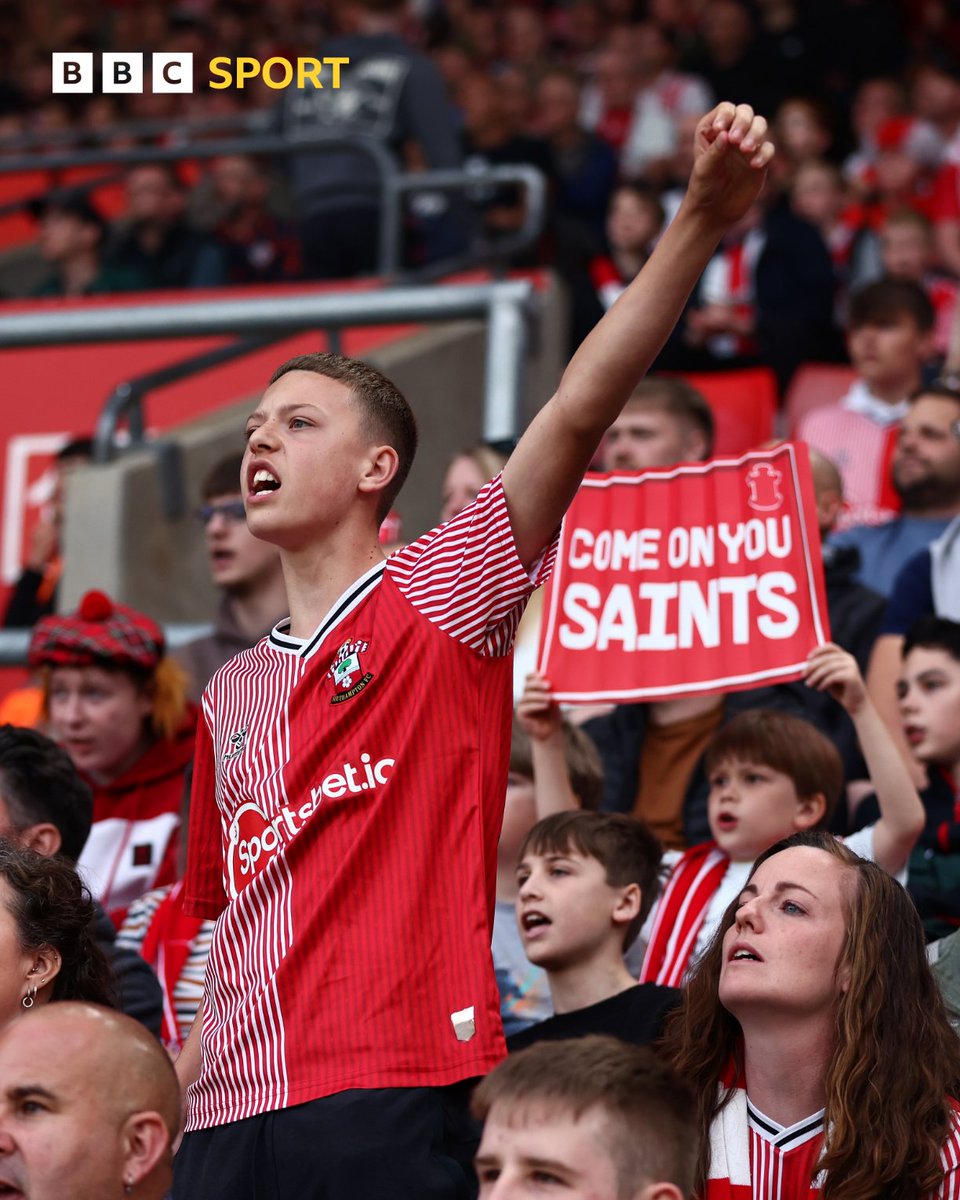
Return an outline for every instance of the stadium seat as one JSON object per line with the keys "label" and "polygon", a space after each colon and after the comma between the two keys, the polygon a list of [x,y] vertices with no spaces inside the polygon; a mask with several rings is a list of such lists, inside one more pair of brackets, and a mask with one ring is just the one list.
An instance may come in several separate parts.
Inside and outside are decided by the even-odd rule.
{"label": "stadium seat", "polygon": [[682,373],[682,377],[705,396],[713,413],[716,431],[715,436],[714,454],[725,456],[741,454],[773,438],[775,434],[774,425],[778,395],[775,375],[770,369],[761,367],[716,372]]}

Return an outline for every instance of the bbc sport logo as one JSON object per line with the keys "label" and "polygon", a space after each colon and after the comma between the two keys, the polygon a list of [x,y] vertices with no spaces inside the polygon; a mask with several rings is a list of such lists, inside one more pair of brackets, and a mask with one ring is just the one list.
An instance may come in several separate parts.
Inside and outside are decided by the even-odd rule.
{"label": "bbc sport logo", "polygon": [[[208,65],[211,77],[207,85],[210,89],[221,90],[233,87],[242,90],[246,84],[259,78],[269,88],[279,91],[293,86],[300,89],[341,88],[341,69],[351,61],[343,57],[299,57],[293,61],[277,56],[262,61],[252,57],[232,58],[222,56],[211,59]],[[99,90],[105,93],[142,93],[145,89],[144,54],[102,52],[99,75],[95,69],[93,52],[53,52],[52,57],[52,93],[92,94],[99,78]],[[151,91],[155,93],[192,93],[194,89],[193,53],[157,53],[150,54]]]}

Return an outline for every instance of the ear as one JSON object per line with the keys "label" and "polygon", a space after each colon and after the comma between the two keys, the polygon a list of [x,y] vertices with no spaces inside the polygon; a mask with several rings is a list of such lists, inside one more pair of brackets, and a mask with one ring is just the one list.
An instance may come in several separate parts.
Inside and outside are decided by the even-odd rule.
{"label": "ear", "polygon": [[141,716],[145,719],[152,715],[155,695],[155,685],[153,680],[149,680],[144,684],[139,686],[137,691],[136,706]]}
{"label": "ear", "polygon": [[138,1184],[152,1173],[166,1156],[166,1168],[172,1172],[172,1157],[170,1143],[170,1134],[160,1114],[154,1111],[136,1112],[129,1117],[122,1128],[123,1168],[123,1182],[125,1186]]}
{"label": "ear", "polygon": [[611,916],[614,924],[620,926],[627,926],[636,918],[640,911],[642,896],[641,890],[638,884],[632,883],[620,889],[618,898]]}
{"label": "ear", "polygon": [[647,1185],[635,1194],[635,1200],[685,1200],[684,1194],[678,1186],[672,1183],[660,1182]]}
{"label": "ear", "polygon": [[39,823],[27,827],[19,832],[18,839],[19,844],[45,857],[51,857],[60,852],[62,845],[62,837],[59,829],[51,823]]}
{"label": "ear", "polygon": [[699,428],[692,428],[688,430],[684,441],[685,461],[690,462],[704,461],[707,457],[707,438]]}
{"label": "ear", "polygon": [[843,502],[839,493],[834,489],[824,489],[816,495],[816,505],[819,529],[823,535],[832,531],[841,511]]}
{"label": "ear", "polygon": [[36,988],[38,994],[46,1000],[50,999],[53,989],[53,984],[61,969],[62,961],[59,951],[51,946],[45,945],[33,953],[32,959],[24,981],[24,994],[28,989]]}
{"label": "ear", "polygon": [[823,817],[826,811],[826,799],[823,793],[817,793],[811,796],[798,798],[796,811],[794,817],[794,827],[797,832],[813,829]]}
{"label": "ear", "polygon": [[372,448],[363,473],[358,483],[358,490],[363,493],[382,492],[396,475],[399,465],[399,456],[394,447],[387,445],[381,445]]}

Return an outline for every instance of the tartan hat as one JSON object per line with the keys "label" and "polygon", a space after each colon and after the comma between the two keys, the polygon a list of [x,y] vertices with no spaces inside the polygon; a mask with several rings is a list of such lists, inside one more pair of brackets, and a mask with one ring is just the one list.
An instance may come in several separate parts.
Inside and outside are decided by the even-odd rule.
{"label": "tartan hat", "polygon": [[154,670],[166,650],[164,635],[159,625],[146,615],[112,600],[101,591],[89,591],[83,597],[76,613],[71,615],[53,615],[42,618],[34,627],[28,653],[28,661],[31,666],[69,666],[108,665]]}

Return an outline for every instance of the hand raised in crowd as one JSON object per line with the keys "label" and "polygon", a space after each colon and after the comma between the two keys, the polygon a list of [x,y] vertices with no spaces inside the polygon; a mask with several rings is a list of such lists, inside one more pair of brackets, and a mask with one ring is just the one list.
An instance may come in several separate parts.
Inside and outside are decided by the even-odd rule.
{"label": "hand raised in crowd", "polygon": [[853,656],[834,643],[827,643],[815,648],[808,657],[804,674],[806,684],[821,691],[827,691],[852,716],[858,715],[867,700],[866,687],[856,660]]}
{"label": "hand raised in crowd", "polygon": [[534,671],[526,676],[524,689],[516,710],[520,725],[530,738],[536,741],[542,741],[561,731],[562,722],[559,706],[553,698],[552,688],[548,679]]}
{"label": "hand raised in crowd", "polygon": [[742,217],[759,195],[766,177],[767,167],[774,155],[774,145],[767,137],[767,121],[749,106],[722,102],[699,122],[694,137],[694,164],[689,183],[686,201],[724,229]]}

